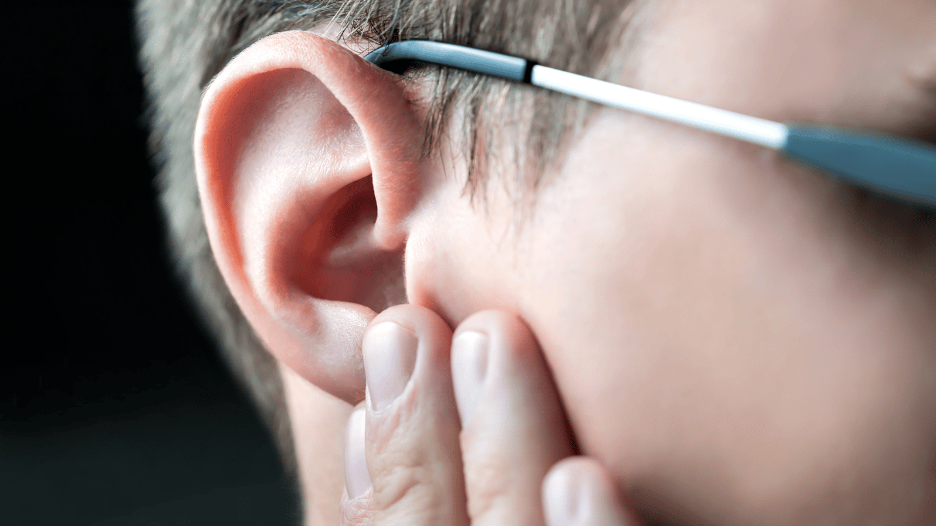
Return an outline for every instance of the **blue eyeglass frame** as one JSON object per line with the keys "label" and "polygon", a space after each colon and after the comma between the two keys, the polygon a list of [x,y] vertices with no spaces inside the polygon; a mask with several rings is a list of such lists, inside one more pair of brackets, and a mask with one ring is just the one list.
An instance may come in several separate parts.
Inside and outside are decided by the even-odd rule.
{"label": "blue eyeglass frame", "polygon": [[805,123],[780,123],[611,83],[543,66],[522,58],[452,44],[420,40],[409,40],[386,45],[366,55],[367,60],[384,69],[403,62],[420,62],[450,67],[540,87],[605,105],[659,118],[766,147],[783,153],[788,157],[852,184],[916,206],[936,209],[936,146],[923,142],[861,130]]}

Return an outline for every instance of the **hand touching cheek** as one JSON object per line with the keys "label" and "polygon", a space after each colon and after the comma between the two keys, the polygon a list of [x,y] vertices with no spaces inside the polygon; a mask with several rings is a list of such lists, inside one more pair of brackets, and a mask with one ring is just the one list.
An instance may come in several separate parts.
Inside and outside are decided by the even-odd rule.
{"label": "hand touching cheek", "polygon": [[365,337],[363,349],[367,381],[367,401],[349,419],[346,440],[346,490],[341,507],[342,524],[457,525],[636,525],[631,512],[621,505],[606,470],[592,460],[575,457],[572,438],[558,396],[538,346],[528,328],[518,318],[502,312],[486,311],[467,318],[453,334],[439,316],[424,308],[406,305],[389,309],[373,320]]}

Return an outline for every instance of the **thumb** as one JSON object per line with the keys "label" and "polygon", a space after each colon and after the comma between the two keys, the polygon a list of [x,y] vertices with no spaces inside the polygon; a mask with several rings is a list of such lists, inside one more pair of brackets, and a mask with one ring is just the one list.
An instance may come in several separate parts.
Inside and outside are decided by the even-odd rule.
{"label": "thumb", "polygon": [[633,512],[622,503],[607,472],[597,461],[584,457],[570,457],[554,465],[545,478],[543,484],[543,500],[544,512],[547,526],[636,526],[640,524]]}

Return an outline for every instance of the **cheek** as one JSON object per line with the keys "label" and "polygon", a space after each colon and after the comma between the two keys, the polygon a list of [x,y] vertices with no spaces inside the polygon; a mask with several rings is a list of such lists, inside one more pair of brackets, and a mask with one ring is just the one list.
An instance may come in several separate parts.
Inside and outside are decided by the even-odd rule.
{"label": "cheek", "polygon": [[461,187],[453,183],[444,189],[414,221],[407,244],[405,260],[406,289],[409,303],[425,306],[439,314],[453,329],[463,320],[475,312],[486,309],[501,309],[517,313],[516,290],[516,261],[512,243],[510,215],[501,198],[495,195],[491,196],[488,209],[472,204],[461,193]]}
{"label": "cheek", "polygon": [[[862,499],[875,494],[912,509],[905,483],[924,480],[933,457],[936,384],[934,356],[936,296],[929,280],[871,246],[829,207],[836,190],[807,173],[787,172],[770,160],[725,148],[672,150],[664,157],[617,140],[606,148],[596,136],[583,158],[569,158],[577,173],[564,173],[544,195],[532,243],[523,312],[543,345],[583,451],[608,463],[623,486],[645,498],[648,506],[666,508],[663,497],[675,499],[699,516],[726,521],[741,509],[749,523],[764,523],[762,514],[793,519],[799,514],[823,513],[809,508],[855,498],[848,505],[870,513]],[[588,161],[612,158],[621,151],[646,153],[626,160],[629,173]]]}

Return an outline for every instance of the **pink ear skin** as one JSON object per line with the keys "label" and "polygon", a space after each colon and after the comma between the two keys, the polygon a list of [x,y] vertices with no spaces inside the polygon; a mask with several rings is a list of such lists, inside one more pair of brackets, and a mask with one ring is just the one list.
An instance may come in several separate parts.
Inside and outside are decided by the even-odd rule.
{"label": "pink ear skin", "polygon": [[317,387],[352,404],[364,398],[364,378],[360,347],[363,333],[376,311],[387,307],[387,290],[397,288],[397,301],[402,301],[402,258],[407,236],[407,221],[426,187],[420,158],[423,128],[416,110],[398,77],[377,68],[335,41],[307,32],[284,32],[261,40],[233,59],[207,88],[200,107],[194,140],[198,185],[211,246],[218,265],[234,297],[267,349],[283,364]]}

